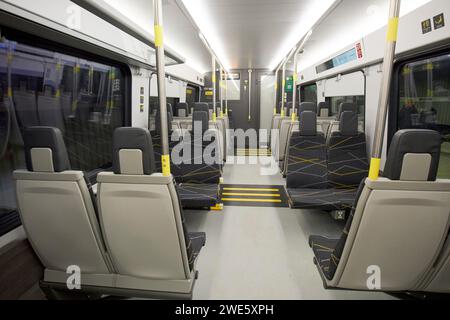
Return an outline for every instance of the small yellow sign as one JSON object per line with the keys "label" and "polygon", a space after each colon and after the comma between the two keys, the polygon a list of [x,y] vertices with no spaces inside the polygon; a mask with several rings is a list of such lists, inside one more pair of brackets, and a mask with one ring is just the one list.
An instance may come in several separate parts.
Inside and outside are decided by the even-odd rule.
{"label": "small yellow sign", "polygon": [[213,96],[213,91],[205,91],[205,96]]}
{"label": "small yellow sign", "polygon": [[187,89],[186,92],[186,94],[191,95],[192,95],[193,91],[192,89]]}

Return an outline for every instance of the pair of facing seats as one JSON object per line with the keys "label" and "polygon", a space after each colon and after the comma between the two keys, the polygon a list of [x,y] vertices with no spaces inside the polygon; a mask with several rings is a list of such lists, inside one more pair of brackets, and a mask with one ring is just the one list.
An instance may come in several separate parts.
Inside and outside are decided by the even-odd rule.
{"label": "pair of facing seats", "polygon": [[[216,152],[221,152],[220,137],[218,131],[213,129],[209,129],[209,123],[207,113],[200,111],[195,111],[192,118],[190,128],[195,130],[189,130],[183,129],[169,132],[169,149],[172,161],[171,165],[172,173],[177,183],[177,187],[183,208],[208,208],[216,206],[219,201],[219,185],[222,174],[222,170],[221,155],[216,155]],[[156,170],[162,172],[161,157],[162,153],[161,140],[161,134],[160,117],[157,115],[157,130],[151,133],[153,141],[154,151],[156,162]],[[213,145],[215,150],[212,152],[213,162],[208,162],[203,158],[206,148],[211,148]],[[168,123],[171,123],[171,115],[168,113]],[[208,141],[203,141],[203,137],[207,138]],[[180,157],[176,160],[174,156]],[[195,135],[200,133],[200,137]],[[183,153],[190,152],[189,155]]]}
{"label": "pair of facing seats", "polygon": [[82,172],[70,170],[70,164],[61,132],[57,128],[33,127],[25,131],[25,151],[28,170],[14,171],[19,212],[30,243],[46,269],[41,286],[49,296],[55,298],[62,291],[67,290],[67,282],[72,273],[78,271],[82,292],[138,297],[173,298],[191,298],[196,275],[194,264],[196,258],[205,242],[205,233],[190,234],[186,231],[183,215],[173,178],[155,174],[151,139],[148,130],[136,128],[120,128],[115,131],[114,138],[113,172],[99,173],[98,178],[97,200],[93,194]]}
{"label": "pair of facing seats", "polygon": [[341,117],[339,131],[334,131],[327,140],[323,133],[317,131],[316,114],[308,111],[301,114],[299,131],[294,131],[291,136],[288,154],[287,177],[287,188],[292,208],[301,209],[314,209],[330,211],[337,210],[350,210],[356,196],[358,187],[362,180],[367,177],[368,165],[365,134],[358,131],[358,124],[357,115],[352,112],[344,112]]}
{"label": "pair of facing seats", "polygon": [[[361,183],[349,219],[340,239],[331,239],[321,236],[310,236],[310,243],[315,255],[314,259],[326,288],[334,288],[360,290],[375,290],[387,292],[417,291],[422,292],[450,293],[450,240],[449,236],[450,214],[450,180],[436,180],[442,140],[438,132],[427,130],[405,130],[397,132],[394,137],[389,151],[383,177],[375,181],[368,179]],[[367,281],[375,277],[380,281]]]}

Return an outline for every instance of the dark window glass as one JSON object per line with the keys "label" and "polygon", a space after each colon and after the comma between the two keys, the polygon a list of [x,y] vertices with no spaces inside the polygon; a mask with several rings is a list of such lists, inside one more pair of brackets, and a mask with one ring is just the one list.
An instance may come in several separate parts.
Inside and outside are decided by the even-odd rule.
{"label": "dark window glass", "polygon": [[400,70],[399,83],[399,103],[397,127],[399,130],[414,128],[435,130],[441,133],[444,142],[442,146],[441,158],[438,176],[440,178],[450,178],[450,55],[448,54],[436,57],[404,64]]}
{"label": "dark window glass", "polygon": [[36,126],[48,126],[57,127],[63,132],[68,151],[72,169],[88,172],[101,168],[111,167],[112,134],[114,129],[124,125],[124,76],[119,68],[40,48],[2,39],[0,43],[0,208],[16,208],[12,174],[13,170],[25,168],[23,135],[25,127]]}
{"label": "dark window glass", "polygon": [[300,92],[300,96],[301,102],[312,102],[316,104],[317,104],[318,100],[317,99],[317,85],[315,84],[311,84],[313,85],[303,86],[301,87]]}

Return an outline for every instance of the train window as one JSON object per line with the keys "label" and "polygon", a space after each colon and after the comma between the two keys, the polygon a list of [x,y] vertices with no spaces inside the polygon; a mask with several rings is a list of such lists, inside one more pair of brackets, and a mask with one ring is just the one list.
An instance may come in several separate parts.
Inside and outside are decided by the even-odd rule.
{"label": "train window", "polygon": [[443,138],[441,158],[438,176],[440,178],[450,178],[450,67],[450,55],[446,54],[439,56],[425,59],[404,64],[400,69],[399,80],[399,95],[397,121],[397,130],[412,128],[431,129],[440,132]]}
{"label": "train window", "polygon": [[120,68],[45,49],[8,40],[3,38],[0,43],[0,211],[10,211],[16,208],[12,174],[13,170],[25,168],[23,133],[26,127],[35,126],[50,126],[57,127],[63,132],[72,168],[88,172],[111,167],[112,134],[114,129],[124,125],[124,76]]}
{"label": "train window", "polygon": [[312,85],[302,86],[300,89],[300,96],[301,102],[312,102],[316,104],[318,103],[317,92],[317,85],[315,84],[310,84]]}

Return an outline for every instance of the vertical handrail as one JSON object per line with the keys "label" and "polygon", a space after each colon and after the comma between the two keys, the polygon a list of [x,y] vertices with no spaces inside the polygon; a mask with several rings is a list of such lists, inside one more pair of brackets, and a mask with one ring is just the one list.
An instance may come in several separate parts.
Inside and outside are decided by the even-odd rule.
{"label": "vertical handrail", "polygon": [[249,76],[249,80],[248,91],[249,95],[248,104],[248,121],[250,122],[252,119],[251,107],[252,105],[252,70],[250,69],[248,70]]}
{"label": "vertical handrail", "polygon": [[369,179],[373,180],[377,180],[379,176],[381,162],[382,150],[386,125],[387,114],[389,103],[389,97],[392,80],[392,76],[395,54],[398,33],[399,19],[401,0],[390,0],[389,19],[387,29],[386,45],[383,66],[382,87],[381,85],[379,104],[374,138],[371,163],[369,174]]}
{"label": "vertical handrail", "polygon": [[[284,60],[282,62],[275,71],[275,86],[274,84],[275,92],[275,100],[274,115],[277,115],[278,103],[277,96],[278,98],[278,84],[279,70],[280,70],[282,65],[283,65],[286,58],[284,58]],[[281,110],[280,111],[281,113]]]}
{"label": "vertical handrail", "polygon": [[283,117],[285,116],[285,95],[286,77],[286,64],[288,59],[287,57],[284,63],[283,62],[282,73],[282,82],[281,97],[282,99],[281,104],[281,108],[280,112],[282,118]]}
{"label": "vertical handrail", "polygon": [[228,116],[228,76],[229,78],[228,72],[225,72],[225,115]]}
{"label": "vertical handrail", "polygon": [[220,67],[220,76],[219,85],[220,95],[219,93],[220,101],[220,117],[223,117],[224,112],[223,97],[223,69],[221,65]]}
{"label": "vertical handrail", "polygon": [[162,0],[154,0],[154,27],[155,39],[156,57],[158,92],[160,112],[161,130],[161,136],[162,154],[161,158],[162,164],[162,172],[164,176],[171,176],[169,141],[169,130],[168,126],[166,90],[165,81],[165,60],[163,31],[162,10]]}
{"label": "vertical handrail", "polygon": [[314,31],[310,30],[303,40],[302,42],[297,49],[294,54],[294,68],[293,79],[293,83],[292,112],[292,119],[294,122],[296,117],[295,110],[295,109],[297,101],[297,92],[298,76],[297,72],[298,68],[298,56],[300,52],[305,46],[307,42],[311,36],[313,32]]}
{"label": "vertical handrail", "polygon": [[213,54],[212,56],[212,77],[211,77],[213,89],[213,121],[216,122],[217,115],[216,112],[216,103],[217,99],[216,92],[216,60]]}

